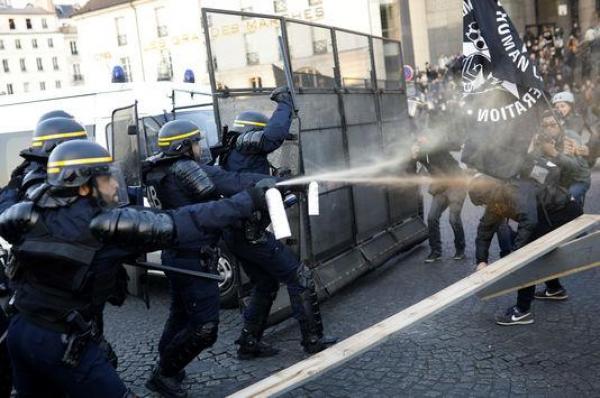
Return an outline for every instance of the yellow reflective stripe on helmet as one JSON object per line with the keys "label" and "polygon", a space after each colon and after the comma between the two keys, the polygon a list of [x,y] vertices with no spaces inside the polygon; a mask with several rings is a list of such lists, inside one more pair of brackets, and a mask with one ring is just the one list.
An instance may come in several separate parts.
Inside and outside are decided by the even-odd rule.
{"label": "yellow reflective stripe on helmet", "polygon": [[33,137],[32,141],[44,141],[54,139],[65,138],[69,138],[83,136],[87,136],[87,135],[86,131],[77,131],[79,132],[74,132],[60,133],[43,136],[37,137]]}
{"label": "yellow reflective stripe on helmet", "polygon": [[241,120],[235,120],[234,123],[234,125],[239,124],[242,126],[236,126],[239,127],[246,125],[252,125],[254,126],[265,127],[267,123],[249,121]]}
{"label": "yellow reflective stripe on helmet", "polygon": [[33,147],[41,147],[43,146],[43,142],[34,142],[30,145]]}
{"label": "yellow reflective stripe on helmet", "polygon": [[54,174],[59,173],[61,169],[59,167],[56,167],[52,168],[48,168],[47,170],[47,174]]}
{"label": "yellow reflective stripe on helmet", "polygon": [[48,169],[55,167],[60,167],[77,165],[81,165],[99,163],[103,163],[112,162],[114,158],[110,157],[105,157],[87,158],[67,160],[62,161],[48,162]]}
{"label": "yellow reflective stripe on helmet", "polygon": [[168,145],[170,141],[172,141],[190,137],[200,133],[200,130],[197,129],[187,133],[181,134],[176,136],[159,138],[159,146],[161,146],[161,142],[166,144]]}

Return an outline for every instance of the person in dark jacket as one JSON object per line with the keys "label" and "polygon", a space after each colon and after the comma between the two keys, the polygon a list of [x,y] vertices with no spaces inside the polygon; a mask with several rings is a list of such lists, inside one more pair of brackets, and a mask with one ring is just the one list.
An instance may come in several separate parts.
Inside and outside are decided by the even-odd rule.
{"label": "person in dark jacket", "polygon": [[536,135],[533,156],[543,156],[556,164],[560,167],[560,179],[558,182],[562,187],[566,188],[575,200],[583,207],[585,196],[591,184],[591,172],[588,162],[586,158],[578,154],[577,149],[582,146],[581,137],[573,131],[565,128],[561,129],[562,120],[557,120],[554,116],[551,111],[547,111],[543,114],[542,121],[542,131]]}
{"label": "person in dark jacket", "polygon": [[33,201],[17,203],[0,215],[0,236],[12,244],[16,260],[15,277],[18,281],[14,304],[18,314],[12,317],[8,332],[8,346],[13,368],[14,381],[18,396],[29,397],[64,395],[71,397],[127,397],[134,396],[126,387],[99,347],[98,327],[94,322],[113,290],[119,264],[136,258],[140,253],[170,247],[183,247],[211,236],[212,232],[250,216],[254,211],[266,207],[263,189],[254,188],[224,200],[184,207],[170,212],[153,212],[141,209],[112,208],[122,202],[124,183],[118,179],[119,170],[115,168],[110,154],[100,146],[85,139],[61,143],[49,156],[47,184]]}
{"label": "person in dark jacket", "polygon": [[439,261],[442,257],[442,245],[439,221],[444,211],[449,208],[449,221],[454,234],[455,253],[453,259],[458,260],[465,259],[465,238],[461,215],[466,193],[466,185],[464,172],[457,161],[448,150],[448,145],[430,142],[429,138],[421,135],[411,149],[413,158],[426,168],[434,180],[430,185],[429,192],[432,196],[432,200],[427,219],[429,234],[430,253],[424,262],[429,263]]}
{"label": "person in dark jacket", "polygon": [[[238,358],[245,360],[275,355],[279,351],[262,341],[272,305],[275,299],[281,282],[286,285],[290,300],[293,315],[299,322],[301,334],[301,344],[306,353],[316,353],[336,342],[336,338],[325,335],[312,271],[300,261],[290,248],[277,240],[271,232],[265,231],[265,225],[255,219],[252,226],[248,221],[244,228],[230,228],[223,233],[227,246],[240,262],[243,269],[254,285],[249,303],[243,311],[244,325],[238,339]],[[232,138],[231,152],[222,157],[220,163],[225,170],[233,172],[248,172],[269,175],[271,170],[267,156],[281,146],[289,135],[293,109],[291,95],[287,87],[280,87],[271,93],[271,99],[278,104],[270,119],[258,112],[243,112],[237,116],[233,126],[234,134]]]}
{"label": "person in dark jacket", "polygon": [[[502,223],[508,218],[519,222],[519,227],[515,236],[514,249],[517,250],[534,240],[582,214],[582,208],[558,183],[559,169],[552,163],[539,163],[549,168],[550,180],[542,184],[524,179],[515,181],[503,181],[480,174],[476,175],[469,184],[469,195],[473,204],[485,206],[485,211],[477,229],[476,250],[478,269],[487,266],[489,249],[492,237]],[[546,282],[546,289],[537,293],[534,286],[518,290],[517,303],[495,318],[498,325],[509,325],[530,324],[534,322],[531,304],[534,298],[558,300],[564,300],[569,296],[557,278]]]}

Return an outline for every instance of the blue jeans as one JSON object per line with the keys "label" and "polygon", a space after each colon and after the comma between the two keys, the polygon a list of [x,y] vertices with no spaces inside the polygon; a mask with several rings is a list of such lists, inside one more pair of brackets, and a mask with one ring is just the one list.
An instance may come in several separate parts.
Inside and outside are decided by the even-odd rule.
{"label": "blue jeans", "polygon": [[96,343],[90,342],[83,353],[79,365],[74,368],[66,366],[61,361],[65,351],[66,345],[63,341],[63,335],[31,323],[20,315],[16,315],[11,320],[8,332],[7,342],[13,368],[14,386],[20,398],[55,397],[66,394],[71,398],[89,398],[124,397],[128,390],[107,359],[105,354]]}
{"label": "blue jeans", "polygon": [[590,184],[586,182],[576,182],[569,187],[569,193],[582,208],[585,201],[585,196],[590,187]]}
{"label": "blue jeans", "polygon": [[513,246],[514,240],[516,233],[510,226],[507,221],[505,221],[498,226],[497,234],[498,244],[500,248],[500,257],[505,257],[513,251]]}
{"label": "blue jeans", "polygon": [[449,207],[449,222],[454,234],[454,242],[456,251],[463,251],[465,248],[465,239],[461,215],[464,202],[466,196],[466,192],[464,188],[448,188],[442,192],[434,194],[430,206],[427,220],[429,236],[429,241],[431,252],[436,254],[441,255],[442,251],[442,246],[440,228],[440,219],[444,211]]}

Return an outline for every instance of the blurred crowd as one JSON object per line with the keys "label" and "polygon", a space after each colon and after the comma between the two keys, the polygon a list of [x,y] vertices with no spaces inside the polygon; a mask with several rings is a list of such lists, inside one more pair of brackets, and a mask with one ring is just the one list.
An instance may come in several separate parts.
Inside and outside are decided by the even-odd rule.
{"label": "blurred crowd", "polygon": [[[529,26],[522,38],[532,61],[536,62],[538,70],[544,80],[546,90],[551,98],[562,92],[569,92],[573,94],[572,115],[577,115],[579,125],[576,129],[588,143],[592,136],[600,133],[600,24],[583,32],[575,22],[568,35],[560,28],[553,25]],[[408,83],[409,113],[415,122],[415,129],[434,129],[456,123],[461,112],[462,92],[461,82],[462,74],[462,58],[460,54],[454,55],[443,55],[434,63],[426,63],[424,69],[416,68],[413,81]]]}

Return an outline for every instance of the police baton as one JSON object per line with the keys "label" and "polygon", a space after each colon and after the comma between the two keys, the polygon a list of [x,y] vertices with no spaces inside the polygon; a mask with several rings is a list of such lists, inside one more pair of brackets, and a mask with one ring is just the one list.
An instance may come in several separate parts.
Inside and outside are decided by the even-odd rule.
{"label": "police baton", "polygon": [[176,267],[169,266],[156,263],[141,261],[136,261],[134,265],[146,269],[172,272],[184,275],[187,275],[199,278],[217,281],[217,282],[221,282],[226,281],[224,277],[218,274],[209,273],[184,269]]}
{"label": "police baton", "polygon": [[290,61],[289,55],[282,36],[278,36],[279,45],[283,62],[283,68],[288,88],[291,96],[294,118],[298,118],[298,110],[296,101],[291,69],[289,61]]}

